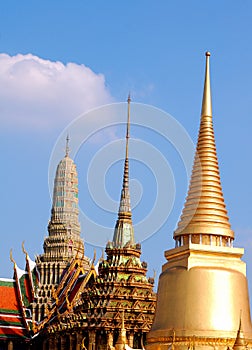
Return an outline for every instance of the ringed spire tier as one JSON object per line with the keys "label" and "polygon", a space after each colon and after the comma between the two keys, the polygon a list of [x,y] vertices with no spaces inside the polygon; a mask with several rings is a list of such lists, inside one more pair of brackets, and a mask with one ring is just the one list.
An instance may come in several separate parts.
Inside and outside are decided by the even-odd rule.
{"label": "ringed spire tier", "polygon": [[230,225],[225,204],[221,185],[219,169],[215,143],[212,115],[211,90],[210,83],[210,70],[209,63],[210,53],[206,51],[206,60],[205,77],[201,116],[197,145],[189,190],[181,217],[177,228],[174,233],[174,238],[178,245],[183,244],[183,240],[188,241],[190,234],[193,243],[199,243],[219,245],[231,245],[234,238],[234,234]]}
{"label": "ringed spire tier", "polygon": [[118,216],[114,232],[113,242],[114,246],[118,248],[123,247],[127,244],[131,245],[134,244],[134,231],[132,221],[132,217],[130,201],[129,182],[129,159],[128,155],[129,143],[130,118],[130,105],[131,99],[129,94],[127,102],[128,102],[127,120],[126,143],[125,161],[124,166],[123,183],[122,188]]}

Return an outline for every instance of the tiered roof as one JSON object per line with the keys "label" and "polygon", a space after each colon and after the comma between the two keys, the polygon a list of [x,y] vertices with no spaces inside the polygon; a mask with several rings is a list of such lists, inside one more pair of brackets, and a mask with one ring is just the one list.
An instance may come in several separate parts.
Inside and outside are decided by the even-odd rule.
{"label": "tiered roof", "polygon": [[149,332],[154,317],[156,296],[153,290],[154,279],[146,277],[147,267],[146,263],[140,261],[141,247],[138,243],[134,247],[126,248],[106,248],[107,259],[102,261],[99,266],[99,273],[94,283],[84,290],[82,297],[83,302],[81,309],[86,312],[89,328],[96,330],[100,329],[111,330],[120,330],[122,326],[122,312],[124,312],[124,323],[127,331],[140,332]]}

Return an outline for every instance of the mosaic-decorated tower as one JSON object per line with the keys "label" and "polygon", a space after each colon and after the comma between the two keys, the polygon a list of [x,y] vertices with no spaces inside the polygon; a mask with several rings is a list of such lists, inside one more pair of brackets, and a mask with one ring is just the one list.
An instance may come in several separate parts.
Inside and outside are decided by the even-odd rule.
{"label": "mosaic-decorated tower", "polygon": [[80,225],[78,217],[79,213],[78,202],[78,177],[75,163],[69,156],[69,139],[67,136],[65,156],[59,163],[57,167],[54,183],[53,200],[51,214],[51,219],[48,225],[48,231],[49,235],[45,238],[43,246],[45,252],[37,257],[36,262],[40,275],[40,286],[37,297],[37,306],[35,314],[35,319],[39,320],[43,318],[45,314],[46,305],[50,299],[52,291],[57,287],[64,271],[67,267],[74,256],[78,254],[83,257],[83,266],[87,271],[89,268],[89,260],[84,257],[84,244],[80,234]]}

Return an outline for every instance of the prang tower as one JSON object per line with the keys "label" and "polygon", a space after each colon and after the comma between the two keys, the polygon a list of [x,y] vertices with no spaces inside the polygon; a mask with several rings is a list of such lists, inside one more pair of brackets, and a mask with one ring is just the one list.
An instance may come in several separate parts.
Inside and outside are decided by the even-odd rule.
{"label": "prang tower", "polygon": [[57,167],[54,183],[53,200],[51,212],[51,219],[48,225],[48,231],[49,235],[45,238],[43,246],[44,253],[38,256],[36,260],[36,264],[40,274],[40,287],[37,294],[37,306],[35,319],[40,320],[44,317],[47,305],[50,300],[52,290],[55,290],[61,278],[62,274],[69,264],[73,257],[77,254],[83,259],[83,265],[87,271],[89,268],[89,262],[88,258],[84,257],[84,244],[80,234],[81,230],[79,221],[78,194],[78,177],[75,163],[69,156],[69,139],[67,136],[66,143],[66,149],[64,158],[59,163]]}
{"label": "prang tower", "polygon": [[[234,233],[231,228],[225,205],[221,186],[212,119],[212,113],[209,66],[210,53],[207,52],[205,78],[201,117],[197,146],[188,194],[178,226],[174,233],[175,248],[165,252],[165,256],[168,262],[163,265],[159,281],[157,297],[157,307],[154,322],[148,337],[148,350],[166,350],[170,347],[174,349],[226,349],[230,347],[236,348],[241,342],[241,334],[243,334],[247,342],[251,342],[252,332],[248,291],[246,275],[246,265],[241,259],[245,249],[233,247]],[[245,349],[244,338],[242,349]]]}

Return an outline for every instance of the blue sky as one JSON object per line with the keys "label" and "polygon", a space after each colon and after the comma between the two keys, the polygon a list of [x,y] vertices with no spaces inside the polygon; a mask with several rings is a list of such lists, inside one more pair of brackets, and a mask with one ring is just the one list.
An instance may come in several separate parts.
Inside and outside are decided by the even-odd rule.
{"label": "blue sky", "polygon": [[[155,1],[52,1],[8,1],[0,3],[0,109],[2,157],[1,186],[2,239],[0,276],[7,277],[12,275],[12,265],[9,261],[9,250],[13,247],[13,254],[20,268],[24,262],[21,246],[22,240],[30,254],[41,253],[43,240],[47,233],[47,224],[50,217],[51,202],[48,185],[48,173],[64,153],[64,139],[68,130],[76,124],[75,118],[93,108],[110,103],[125,102],[130,90],[133,102],[153,106],[147,109],[152,112],[151,125],[159,131],[163,131],[158,119],[168,121],[167,128],[171,128],[172,119],[155,110],[160,109],[174,117],[192,141],[196,142],[200,114],[206,49],[211,52],[211,71],[214,123],[216,139],[224,195],[231,223],[236,235],[235,245],[246,248],[245,258],[250,286],[252,286],[252,226],[251,222],[252,206],[251,166],[252,132],[251,104],[252,56],[251,38],[252,6],[251,1]],[[146,126],[148,113],[144,107],[140,110],[132,102],[132,122],[142,119],[143,127],[132,125],[131,132],[132,141],[130,153],[136,158],[130,162],[132,182],[133,219],[137,226],[156,205],[155,198],[159,199],[159,191],[167,191],[167,202],[162,198],[162,209],[167,210],[167,219],[158,232],[142,243],[143,259],[148,262],[150,276],[155,268],[158,275],[164,262],[163,251],[173,247],[172,235],[183,205],[187,189],[187,176],[184,163],[168,136],[164,137]],[[72,149],[79,173],[80,201],[81,210],[102,226],[109,227],[112,236],[120,192],[122,173],[123,142],[118,142],[123,138],[125,126],[117,125],[99,130],[100,124],[111,125],[112,121],[122,123],[126,118],[126,103],[106,111],[107,117],[101,117],[101,111],[82,116],[83,123],[92,121],[97,132],[94,138],[74,146],[75,135],[70,133]],[[91,159],[103,159],[96,155],[110,142],[114,147],[112,152],[107,148],[108,155],[115,154],[115,161],[106,174],[105,182],[109,207],[104,210],[94,203],[87,183],[99,184],[99,174],[96,180],[86,180]],[[157,173],[148,160],[139,161],[136,140],[141,140],[157,149],[167,162],[167,188],[157,187],[161,166],[159,162]],[[86,254],[92,257],[93,247],[86,243]],[[49,161],[54,155],[55,143],[59,150],[53,164]],[[85,235],[99,235],[98,230]],[[88,229],[82,225],[83,237]],[[142,232],[136,232],[136,236],[141,237]],[[174,201],[172,206],[170,195]]]}

